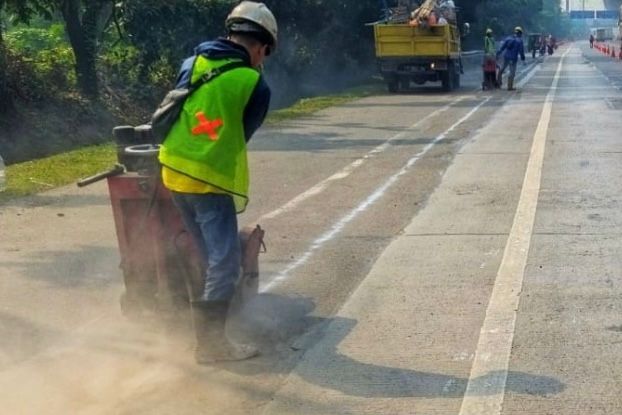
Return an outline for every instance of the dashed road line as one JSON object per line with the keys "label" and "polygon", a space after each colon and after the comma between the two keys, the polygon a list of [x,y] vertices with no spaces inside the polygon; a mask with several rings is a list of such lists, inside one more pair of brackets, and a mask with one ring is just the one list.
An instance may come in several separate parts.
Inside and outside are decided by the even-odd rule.
{"label": "dashed road line", "polygon": [[336,173],[295,197],[287,203],[271,212],[260,217],[257,221],[260,222],[266,220],[273,219],[287,212],[291,211],[308,199],[321,193],[333,182],[344,179],[351,175],[355,170],[363,165],[369,159],[376,156],[390,148],[392,142],[402,139],[425,122],[445,112],[466,98],[467,97],[460,97],[441,108],[434,111],[401,132],[391,137],[362,157],[356,160]]}
{"label": "dashed road line", "polygon": [[303,265],[312,257],[314,253],[320,249],[327,243],[332,240],[351,222],[372,205],[385,194],[388,189],[392,186],[404,175],[427,153],[459,126],[471,118],[481,107],[492,99],[492,97],[488,97],[484,99],[475,107],[459,120],[429,143],[420,151],[410,159],[397,173],[390,177],[366,199],[337,222],[327,231],[313,242],[306,252],[298,259],[292,262],[288,265],[275,277],[269,282],[261,288],[261,292],[266,292],[278,285],[289,278],[291,272]]}

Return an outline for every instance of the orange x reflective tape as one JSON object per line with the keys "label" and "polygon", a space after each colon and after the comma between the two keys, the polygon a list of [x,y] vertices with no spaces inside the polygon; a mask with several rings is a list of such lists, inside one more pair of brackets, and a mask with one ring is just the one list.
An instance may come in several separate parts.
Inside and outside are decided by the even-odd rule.
{"label": "orange x reflective tape", "polygon": [[218,129],[224,125],[222,119],[209,120],[203,112],[199,112],[194,116],[199,120],[199,125],[192,129],[192,134],[195,135],[207,134],[213,142],[214,141],[218,140]]}

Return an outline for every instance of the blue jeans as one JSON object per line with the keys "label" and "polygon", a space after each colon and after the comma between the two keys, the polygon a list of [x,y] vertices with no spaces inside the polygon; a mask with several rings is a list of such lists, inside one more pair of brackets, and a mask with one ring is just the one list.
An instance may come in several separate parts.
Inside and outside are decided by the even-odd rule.
{"label": "blue jeans", "polygon": [[502,67],[499,73],[499,78],[501,78],[506,69],[509,67],[510,70],[508,78],[508,82],[509,82],[513,83],[516,73],[518,61],[514,60],[504,59],[504,62]]}
{"label": "blue jeans", "polygon": [[205,194],[188,194],[172,192],[173,200],[180,212],[186,228],[190,232],[198,246],[204,262],[207,266],[203,294],[196,300],[209,301],[228,301],[233,297],[241,266],[241,249],[238,234],[237,216],[233,200],[230,195],[209,193]]}

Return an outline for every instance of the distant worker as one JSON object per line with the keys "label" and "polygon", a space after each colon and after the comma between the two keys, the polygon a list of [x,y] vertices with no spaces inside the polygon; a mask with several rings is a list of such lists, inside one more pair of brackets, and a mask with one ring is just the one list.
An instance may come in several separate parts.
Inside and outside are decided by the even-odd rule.
{"label": "distant worker", "polygon": [[544,35],[543,34],[540,38],[540,56],[544,56],[546,53],[546,36]]}
{"label": "distant worker", "polygon": [[509,67],[510,72],[508,76],[508,91],[515,91],[514,83],[519,55],[523,63],[525,61],[524,46],[522,38],[523,31],[521,27],[516,27],[514,31],[514,35],[505,39],[499,51],[496,55],[498,59],[503,53],[504,62],[499,74],[499,84],[502,85],[502,77],[505,70]]}
{"label": "distant worker", "polygon": [[590,34],[589,40],[590,44],[590,48],[594,48],[594,45],[595,39],[593,34]]}
{"label": "distant worker", "polygon": [[179,119],[174,125],[162,145],[159,158],[162,165],[162,179],[165,187],[169,189],[188,231],[195,241],[207,269],[201,290],[191,300],[191,311],[197,339],[195,358],[199,364],[248,359],[259,353],[254,346],[233,343],[225,334],[225,325],[229,307],[239,279],[242,253],[238,233],[237,214],[245,210],[248,200],[249,174],[247,160],[247,142],[264,121],[269,105],[271,93],[260,70],[264,61],[277,46],[277,22],[271,11],[262,3],[243,1],[234,8],[226,20],[227,37],[200,44],[195,51],[195,55],[183,63],[178,80],[178,87],[186,87],[199,81],[207,74],[217,74],[187,98]]}
{"label": "distant worker", "polygon": [[496,47],[495,40],[493,36],[493,29],[487,29],[484,41],[484,49],[485,53],[483,65],[483,90],[497,88],[497,79],[496,73],[497,69],[496,58]]}
{"label": "distant worker", "polygon": [[429,13],[427,21],[429,27],[436,25],[438,22],[436,14],[433,10],[432,12]]}

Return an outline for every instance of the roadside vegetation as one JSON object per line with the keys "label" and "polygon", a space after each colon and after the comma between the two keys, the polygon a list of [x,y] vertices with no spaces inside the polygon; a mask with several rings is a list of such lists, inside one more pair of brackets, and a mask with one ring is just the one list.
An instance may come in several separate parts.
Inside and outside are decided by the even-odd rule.
{"label": "roadside vegetation", "polygon": [[[0,0],[0,154],[11,165],[110,142],[110,131],[115,124],[142,124],[174,81],[179,64],[199,42],[224,34],[224,18],[237,0]],[[364,24],[380,19],[381,14],[379,0],[263,0],[277,15],[280,25],[280,41],[277,53],[268,61],[265,72],[274,92],[273,108],[286,108],[271,115],[272,122],[343,102],[360,95],[360,91],[312,101],[305,98],[333,94],[368,82],[375,73],[372,29]],[[500,35],[511,31],[512,27],[519,24],[530,30],[562,31],[565,22],[556,0],[455,0],[462,11],[463,20],[471,22],[474,29],[469,41],[474,48],[480,47],[480,32],[489,25]],[[55,185],[54,179],[40,182]],[[302,98],[298,105],[287,108]]]}
{"label": "roadside vegetation", "polygon": [[[74,183],[81,179],[109,169],[116,163],[116,146],[112,143],[89,146],[38,159],[12,164],[7,167],[8,186],[6,190],[0,193],[0,204],[12,198],[26,196],[57,187]],[[378,83],[371,83],[364,86],[347,89],[343,93],[303,99],[288,107],[270,112],[266,121],[267,125],[274,126],[287,121],[311,115],[323,109],[344,104],[351,101],[384,91],[384,84]]]}

